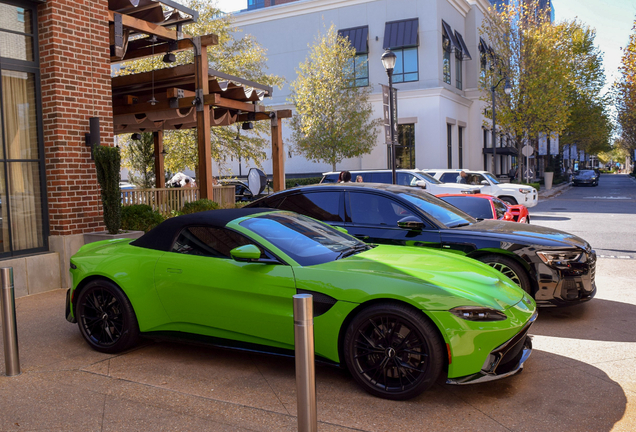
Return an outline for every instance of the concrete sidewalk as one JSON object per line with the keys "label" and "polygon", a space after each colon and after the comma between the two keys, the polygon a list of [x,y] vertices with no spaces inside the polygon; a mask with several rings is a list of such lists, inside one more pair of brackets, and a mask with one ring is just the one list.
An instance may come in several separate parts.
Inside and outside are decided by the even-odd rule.
{"label": "concrete sidewalk", "polygon": [[[91,350],[81,337],[77,327],[64,319],[65,290],[57,290],[16,299],[22,375],[14,377],[4,377],[4,358],[0,356],[0,431],[117,431],[121,430],[234,431],[296,431],[296,397],[293,359],[181,344],[148,341],[123,355],[106,355]],[[632,288],[631,276],[620,277],[621,269],[613,266],[625,264],[616,260],[600,260],[597,279],[601,297],[579,307],[542,311],[532,330],[535,349],[522,374],[500,381],[468,386],[448,386],[441,380],[429,391],[412,401],[396,402],[375,398],[360,390],[346,373],[335,367],[317,365],[317,392],[319,431],[445,431],[449,430],[484,431],[585,431],[636,430],[636,293]]]}

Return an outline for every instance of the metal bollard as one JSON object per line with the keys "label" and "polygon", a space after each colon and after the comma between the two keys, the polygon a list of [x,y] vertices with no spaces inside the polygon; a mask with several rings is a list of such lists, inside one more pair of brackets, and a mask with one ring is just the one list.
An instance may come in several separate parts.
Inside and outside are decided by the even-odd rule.
{"label": "metal bollard", "polygon": [[299,294],[293,296],[295,343],[295,354],[297,397],[297,420],[299,432],[317,432],[317,414],[315,376],[313,319],[313,296],[309,294]]}
{"label": "metal bollard", "polygon": [[2,321],[4,352],[6,376],[12,376],[21,374],[20,368],[16,321],[13,271],[12,267],[0,268],[0,275],[2,282]]}

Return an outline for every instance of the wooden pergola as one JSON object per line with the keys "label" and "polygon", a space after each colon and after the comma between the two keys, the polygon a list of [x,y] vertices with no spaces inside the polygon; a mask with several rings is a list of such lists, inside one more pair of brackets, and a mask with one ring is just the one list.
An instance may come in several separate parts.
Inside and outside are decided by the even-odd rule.
{"label": "wooden pergola", "polygon": [[[196,21],[197,12],[167,0],[109,0],[111,62],[115,63],[188,50],[193,50],[194,63],[136,74],[120,76],[112,78],[114,134],[141,132],[154,132],[155,173],[163,173],[163,134],[164,130],[197,129],[199,163],[198,168],[198,181],[202,198],[212,199],[212,166],[210,136],[210,128],[216,126],[227,126],[237,122],[271,121],[273,176],[274,190],[284,190],[284,155],[282,137],[282,119],[291,117],[291,110],[267,111],[261,103],[264,97],[271,97],[273,88],[209,69],[207,47],[219,43],[216,34],[192,37],[181,32],[181,25]],[[157,188],[165,187],[163,175],[157,175]]]}

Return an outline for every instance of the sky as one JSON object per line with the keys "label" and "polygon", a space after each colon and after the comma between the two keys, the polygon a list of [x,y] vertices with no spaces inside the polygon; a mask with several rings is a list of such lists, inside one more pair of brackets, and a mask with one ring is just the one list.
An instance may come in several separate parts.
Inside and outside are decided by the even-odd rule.
{"label": "sky", "polygon": [[[604,53],[604,65],[608,84],[612,83],[618,76],[618,69],[622,55],[621,48],[627,44],[636,16],[636,0],[552,0],[555,13],[555,21],[577,19],[595,29],[597,33],[596,44]],[[247,0],[217,0],[218,7],[225,12],[230,12],[247,8]]]}

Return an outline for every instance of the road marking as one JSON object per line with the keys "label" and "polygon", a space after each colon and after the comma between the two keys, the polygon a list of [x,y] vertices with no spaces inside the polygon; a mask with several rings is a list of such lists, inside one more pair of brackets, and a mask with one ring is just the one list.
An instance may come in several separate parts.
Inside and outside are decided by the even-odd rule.
{"label": "road marking", "polygon": [[606,255],[597,255],[597,258],[601,258],[620,259],[636,259],[636,257],[630,256],[624,256]]}
{"label": "road marking", "polygon": [[592,196],[590,197],[583,197],[586,199],[605,199],[624,200],[629,200],[634,198],[628,197],[624,197],[600,196]]}

